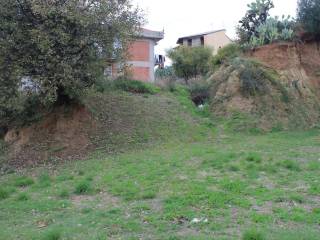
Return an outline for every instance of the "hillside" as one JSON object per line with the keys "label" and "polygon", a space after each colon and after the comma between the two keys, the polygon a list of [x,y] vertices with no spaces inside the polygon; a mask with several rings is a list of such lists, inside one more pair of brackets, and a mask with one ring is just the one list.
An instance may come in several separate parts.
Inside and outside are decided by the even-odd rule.
{"label": "hillside", "polygon": [[[231,119],[216,120],[217,109],[212,120],[207,108],[200,109],[193,105],[187,90],[179,86],[170,91],[162,90],[145,93],[112,90],[99,93],[92,91],[78,104],[57,108],[41,120],[23,128],[9,131],[6,136],[8,151],[7,160],[0,178],[0,240],[15,239],[53,240],[74,239],[80,240],[121,239],[183,240],[214,239],[220,240],[257,239],[318,240],[320,232],[319,228],[320,210],[319,200],[320,162],[320,147],[319,130],[313,129],[306,131],[275,131],[263,134],[257,131],[238,131],[240,126],[251,123],[239,113],[233,114]],[[257,95],[249,95],[258,90],[264,92],[266,100],[286,104],[286,90],[278,82],[278,72],[256,61],[240,58],[240,64],[222,67],[217,73],[232,73],[221,76],[216,89],[220,92],[223,84],[227,93],[232,85],[237,93],[242,93],[238,103],[233,96],[233,103],[243,107],[243,99],[256,99]],[[240,71],[255,70],[267,81],[262,88],[248,88],[243,92],[238,89]],[[249,112],[254,121],[258,119]],[[219,106],[224,107],[222,100]]]}
{"label": "hillside", "polygon": [[317,48],[316,44],[301,45],[296,45],[285,43],[280,43],[261,47],[243,56],[232,60],[221,67],[208,81],[212,84],[211,93],[211,108],[214,114],[221,116],[226,116],[230,118],[234,115],[241,116],[244,120],[244,127],[257,128],[268,130],[276,128],[287,129],[294,129],[298,128],[303,129],[317,126],[320,119],[320,107],[319,103],[320,77],[319,73],[320,67],[320,54]]}
{"label": "hillside", "polygon": [[[54,109],[54,111],[44,116],[41,120],[23,128],[15,129],[11,129],[6,135],[4,139],[8,146],[7,158],[10,159],[8,164],[15,167],[28,166],[33,166],[40,163],[45,164],[49,164],[76,159],[83,159],[93,152],[97,151],[109,153],[117,153],[135,147],[146,145],[151,145],[164,140],[170,137],[184,138],[189,135],[191,127],[195,127],[197,124],[196,120],[183,107],[174,95],[169,93],[164,92],[156,94],[134,94],[123,91],[107,91],[103,93],[92,92],[83,99],[81,104],[74,104],[70,106],[62,106]],[[183,96],[186,100],[186,102],[190,101],[187,96]]]}

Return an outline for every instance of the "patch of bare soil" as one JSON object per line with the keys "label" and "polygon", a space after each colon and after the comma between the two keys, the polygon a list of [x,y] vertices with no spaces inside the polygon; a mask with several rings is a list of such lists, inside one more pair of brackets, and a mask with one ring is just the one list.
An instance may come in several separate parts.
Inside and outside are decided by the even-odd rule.
{"label": "patch of bare soil", "polygon": [[85,107],[78,105],[67,107],[60,107],[56,109],[51,113],[44,117],[41,121],[30,126],[19,129],[13,129],[8,131],[5,137],[5,141],[9,146],[9,164],[17,167],[30,166],[41,163],[45,163],[49,161],[59,161],[63,159],[78,158],[82,158],[87,152],[91,145],[90,137],[95,133],[97,124]]}
{"label": "patch of bare soil", "polygon": [[292,81],[296,81],[307,82],[313,85],[313,87],[318,88],[320,87],[320,52],[317,47],[316,43],[301,44],[285,43],[277,43],[268,45],[257,48],[255,51],[251,52],[250,56],[262,62],[267,66],[272,68],[288,76]]}
{"label": "patch of bare soil", "polygon": [[103,208],[113,206],[117,206],[119,203],[119,199],[106,192],[102,192],[98,194],[100,195],[75,195],[71,197],[71,202],[72,200],[73,205],[79,208],[87,207],[87,206],[96,202],[95,207],[99,208]]}

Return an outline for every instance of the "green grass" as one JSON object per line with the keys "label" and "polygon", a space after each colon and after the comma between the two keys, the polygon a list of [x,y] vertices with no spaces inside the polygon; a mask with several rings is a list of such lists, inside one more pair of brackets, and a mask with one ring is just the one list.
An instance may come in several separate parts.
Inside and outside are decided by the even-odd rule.
{"label": "green grass", "polygon": [[247,230],[243,235],[242,240],[266,240],[266,238],[264,234],[255,229],[249,229],[251,230]]}
{"label": "green grass", "polygon": [[83,180],[78,183],[77,184],[75,188],[75,191],[73,191],[77,194],[86,194],[90,192],[91,190],[92,192],[91,184],[90,182],[86,180]]}
{"label": "green grass", "polygon": [[31,185],[34,184],[34,180],[30,177],[26,176],[19,176],[14,180],[15,182],[14,186],[15,185],[17,187],[26,187]]}
{"label": "green grass", "polygon": [[0,187],[0,200],[2,200],[8,198],[10,193],[9,192],[6,188]]}
{"label": "green grass", "polygon": [[[314,239],[319,233],[320,213],[318,204],[320,173],[317,163],[319,155],[316,149],[320,149],[319,130],[304,132],[281,132],[255,135],[230,132],[218,133],[205,137],[200,141],[169,141],[152,148],[138,149],[120,154],[108,156],[98,154],[85,161],[69,163],[56,167],[54,173],[37,174],[43,169],[33,169],[24,173],[24,177],[9,174],[1,177],[1,182],[6,188],[1,189],[0,214],[0,239],[102,239],[106,238],[115,239],[194,239],[289,239]],[[48,226],[38,229],[37,224],[42,219],[46,219]],[[190,222],[196,218],[204,218],[208,221],[194,224]],[[310,230],[300,232],[297,238],[294,233],[297,227]],[[30,176],[38,176],[33,185]],[[49,183],[39,186],[43,181]]]}
{"label": "green grass", "polygon": [[46,240],[57,240],[61,239],[61,230],[59,229],[55,229],[51,230],[44,234],[43,238],[41,239]]}
{"label": "green grass", "polygon": [[[194,126],[179,117],[175,119],[182,127],[171,130],[160,124],[158,131],[167,131],[164,138],[149,145],[139,145],[114,154],[108,154],[99,149],[83,161],[75,161],[53,166],[49,169],[41,168],[25,169],[18,173],[13,173],[0,176],[0,240],[11,239],[57,240],[62,239],[165,239],[184,239],[253,240],[268,239],[272,240],[285,239],[318,239],[319,234],[320,214],[319,198],[320,190],[320,130],[288,132],[278,131],[267,133],[232,131],[234,125],[227,123],[220,125],[215,122],[209,124],[207,117],[200,114],[185,98],[186,91],[181,89],[169,95],[175,95],[185,112],[192,116]],[[175,131],[176,135],[168,135],[168,131]],[[242,122],[242,117],[232,120]]]}

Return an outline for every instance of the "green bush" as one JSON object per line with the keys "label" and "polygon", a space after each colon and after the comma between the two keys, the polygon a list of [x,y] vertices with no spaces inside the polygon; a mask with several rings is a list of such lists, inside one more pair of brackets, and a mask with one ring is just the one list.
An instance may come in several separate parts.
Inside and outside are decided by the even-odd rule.
{"label": "green bush", "polygon": [[260,163],[262,162],[262,158],[260,154],[256,153],[249,153],[247,157],[246,158],[247,161],[250,162]]}
{"label": "green bush", "polygon": [[237,44],[233,43],[235,44],[230,44],[220,49],[219,49],[218,53],[214,56],[212,60],[212,64],[213,68],[215,68],[228,60],[238,57],[241,53],[241,48],[239,44]]}
{"label": "green bush", "polygon": [[58,240],[62,238],[61,230],[59,229],[52,229],[54,230],[49,230],[49,231],[45,233],[42,239],[45,240]]}
{"label": "green bush", "polygon": [[243,235],[242,240],[266,240],[266,239],[265,235],[261,232],[255,229],[251,229],[246,231],[245,231]]}
{"label": "green bush", "polygon": [[31,185],[34,184],[34,180],[32,178],[25,176],[19,176],[21,177],[17,177],[15,180],[15,186],[20,187],[26,187]]}
{"label": "green bush", "polygon": [[27,193],[23,192],[21,193],[17,196],[17,201],[26,201],[30,199],[29,195]]}
{"label": "green bush", "polygon": [[156,79],[161,78],[174,78],[176,77],[174,71],[174,70],[172,66],[167,66],[164,68],[157,68],[155,72],[155,75]]}
{"label": "green bush", "polygon": [[301,171],[301,170],[300,166],[298,162],[294,160],[285,160],[282,162],[282,166],[288,169],[288,170],[295,171]]}
{"label": "green bush", "polygon": [[117,79],[112,82],[112,86],[116,89],[121,90],[132,93],[139,94],[155,94],[159,92],[161,90],[152,84],[141,82],[142,81],[123,79]]}
{"label": "green bush", "polygon": [[84,180],[80,182],[76,185],[75,192],[77,194],[85,194],[90,192],[91,190],[91,183],[89,181],[85,180]]}
{"label": "green bush", "polygon": [[[77,1],[19,1],[3,0],[0,12],[0,26],[1,30],[0,47],[0,91],[3,97],[0,98],[0,106],[3,99],[14,99],[22,86],[40,92],[41,103],[50,104],[67,99],[73,99],[81,95],[84,90],[92,85],[97,77],[103,75],[103,68],[105,59],[121,59],[126,45],[132,40],[132,36],[136,35],[140,25],[143,21],[143,16],[139,9],[135,8],[127,1],[92,0],[88,3]],[[108,27],[100,20],[108,18],[113,20],[108,22]]]}
{"label": "green bush", "polygon": [[0,200],[2,200],[8,198],[10,193],[9,192],[8,190],[2,187],[0,187]]}
{"label": "green bush", "polygon": [[301,23],[305,31],[312,34],[314,38],[318,41],[320,41],[320,17],[319,19],[320,13],[320,1],[318,0],[299,0],[298,3],[298,22]]}
{"label": "green bush", "polygon": [[255,96],[258,94],[263,94],[267,93],[268,89],[267,83],[266,80],[268,80],[265,73],[261,67],[259,67],[254,63],[250,61],[243,61],[244,67],[245,68],[241,69],[240,76],[241,87],[240,88],[241,91],[244,96]]}
{"label": "green bush", "polygon": [[175,74],[179,77],[183,78],[188,85],[189,83],[189,79],[194,78],[205,75],[210,71],[210,63],[212,59],[212,49],[208,47],[199,46],[201,47],[195,47],[179,46],[179,47],[172,49],[168,51],[168,55],[172,60],[173,64],[172,64]]}

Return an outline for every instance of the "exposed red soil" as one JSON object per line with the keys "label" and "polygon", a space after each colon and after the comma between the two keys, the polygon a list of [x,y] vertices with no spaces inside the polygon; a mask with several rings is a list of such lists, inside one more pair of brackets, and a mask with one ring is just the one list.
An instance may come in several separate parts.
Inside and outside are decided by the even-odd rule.
{"label": "exposed red soil", "polygon": [[277,43],[273,44],[260,47],[251,52],[251,57],[255,58],[262,62],[267,66],[279,71],[288,71],[292,70],[305,72],[308,77],[309,82],[316,88],[319,89],[320,87],[320,52],[318,48],[316,43],[301,44],[287,43]]}
{"label": "exposed red soil", "polygon": [[49,160],[51,161],[71,158],[82,158],[91,146],[90,136],[92,136],[96,130],[96,123],[85,107],[78,105],[66,107],[60,107],[56,109],[51,113],[44,117],[43,120],[30,126],[22,128],[18,130],[11,130],[5,135],[5,140],[9,145],[9,158],[11,159],[10,164],[17,166],[31,166],[40,163],[44,163]]}

